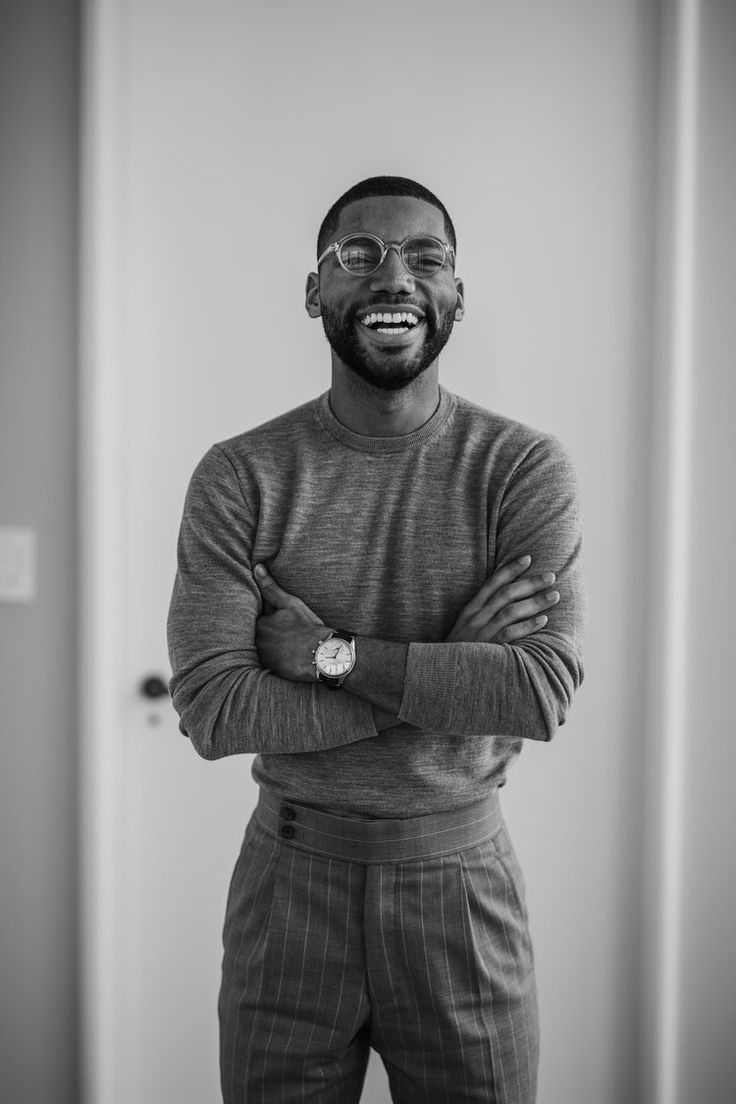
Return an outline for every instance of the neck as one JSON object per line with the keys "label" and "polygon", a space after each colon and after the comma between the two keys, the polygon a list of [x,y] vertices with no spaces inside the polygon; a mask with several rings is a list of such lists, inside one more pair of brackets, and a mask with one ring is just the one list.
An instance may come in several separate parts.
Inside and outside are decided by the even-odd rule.
{"label": "neck", "polygon": [[430,367],[406,387],[396,391],[385,390],[372,386],[345,366],[337,357],[333,355],[330,402],[334,416],[348,429],[357,434],[378,437],[399,436],[411,433],[426,423],[436,411],[439,401],[438,361],[434,362]]}

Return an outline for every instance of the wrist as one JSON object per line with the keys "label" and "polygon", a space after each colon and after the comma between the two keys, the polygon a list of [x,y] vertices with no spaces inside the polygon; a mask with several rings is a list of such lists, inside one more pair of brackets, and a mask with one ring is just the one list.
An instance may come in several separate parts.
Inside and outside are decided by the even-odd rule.
{"label": "wrist", "polygon": [[295,668],[294,677],[295,681],[309,683],[315,681],[314,652],[320,641],[329,635],[332,630],[327,626],[318,624],[305,627],[299,636],[298,644],[295,648]]}
{"label": "wrist", "polygon": [[402,642],[382,640],[375,638],[361,636],[355,666],[345,682],[345,689],[353,695],[368,701],[386,713],[398,718],[403,696],[404,682],[408,651],[408,644]]}

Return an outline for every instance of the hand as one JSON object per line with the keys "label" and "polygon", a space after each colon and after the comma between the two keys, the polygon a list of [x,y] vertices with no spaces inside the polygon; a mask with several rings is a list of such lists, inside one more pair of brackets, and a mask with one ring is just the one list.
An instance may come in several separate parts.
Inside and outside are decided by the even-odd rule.
{"label": "hand", "polygon": [[495,571],[461,612],[447,639],[453,641],[509,643],[531,634],[543,627],[549,618],[540,612],[550,608],[559,601],[559,592],[550,588],[555,581],[553,572],[524,576],[531,563],[531,556],[525,556]]}
{"label": "hand", "polygon": [[255,640],[261,664],[278,676],[293,681],[312,682],[316,679],[315,669],[311,661],[312,652],[318,642],[331,631],[301,599],[287,592],[277,584],[263,564],[255,566],[254,576],[264,602],[264,614],[258,617],[256,623]]}

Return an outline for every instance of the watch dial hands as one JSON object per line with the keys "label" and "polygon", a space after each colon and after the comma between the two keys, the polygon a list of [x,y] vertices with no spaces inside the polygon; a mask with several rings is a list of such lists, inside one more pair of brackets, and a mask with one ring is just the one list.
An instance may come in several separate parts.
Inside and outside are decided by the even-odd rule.
{"label": "watch dial hands", "polygon": [[352,640],[348,641],[344,634],[334,633],[332,637],[319,642],[318,646],[314,651],[314,658],[313,662],[317,668],[317,678],[333,688],[337,688],[352,669],[355,661]]}

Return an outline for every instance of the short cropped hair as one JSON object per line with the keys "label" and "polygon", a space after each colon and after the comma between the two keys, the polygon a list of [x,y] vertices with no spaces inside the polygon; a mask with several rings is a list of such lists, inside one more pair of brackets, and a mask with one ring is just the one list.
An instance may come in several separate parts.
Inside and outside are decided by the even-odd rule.
{"label": "short cropped hair", "polygon": [[438,208],[443,215],[445,230],[449,244],[456,250],[456,236],[454,227],[448,211],[438,198],[426,187],[408,178],[385,175],[368,178],[359,182],[346,191],[332,206],[322,222],[317,239],[317,256],[319,257],[332,240],[339,221],[340,214],[345,207],[354,202],[366,198],[381,196],[408,196],[420,199]]}

